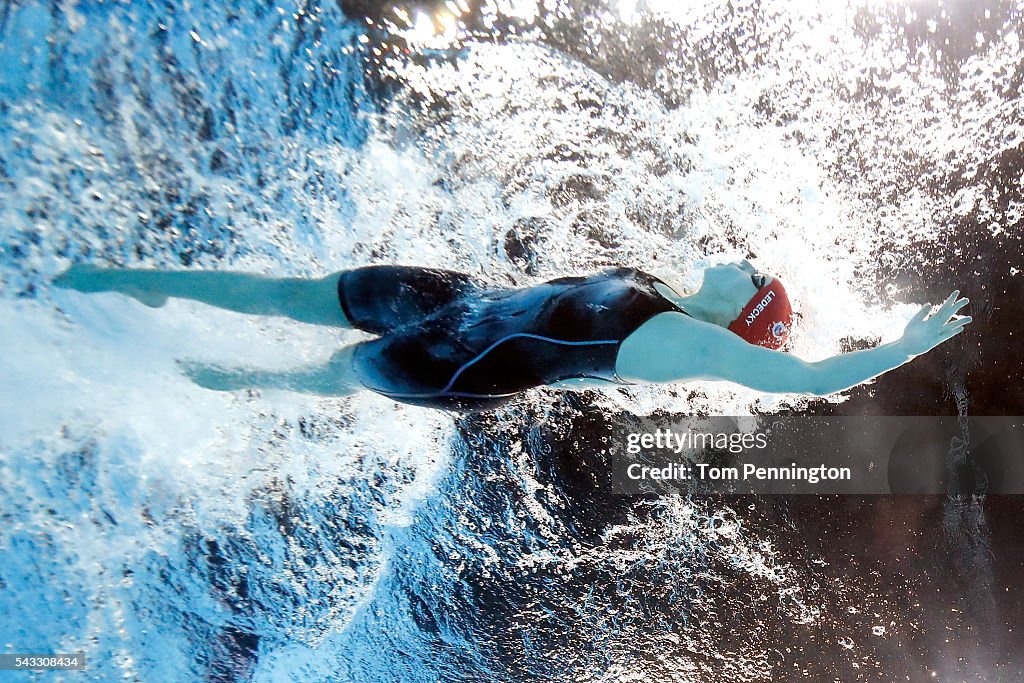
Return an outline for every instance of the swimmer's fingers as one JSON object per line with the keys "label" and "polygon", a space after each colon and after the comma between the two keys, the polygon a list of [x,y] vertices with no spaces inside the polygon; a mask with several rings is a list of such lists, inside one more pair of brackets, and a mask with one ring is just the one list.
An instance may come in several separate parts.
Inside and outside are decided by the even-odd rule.
{"label": "swimmer's fingers", "polygon": [[947,324],[939,333],[938,336],[939,344],[958,334],[963,331],[967,324],[971,321],[970,317],[962,318]]}
{"label": "swimmer's fingers", "polygon": [[968,324],[972,322],[973,318],[969,316],[958,317],[947,322],[945,326],[946,329],[958,329],[962,328]]}
{"label": "swimmer's fingers", "polygon": [[922,306],[920,310],[910,319],[910,324],[915,324],[924,321],[933,308],[930,304]]}
{"label": "swimmer's fingers", "polygon": [[[958,300],[959,290],[954,290],[940,306],[933,316],[944,322],[957,310],[967,303],[967,298]],[[962,300],[963,304],[958,303]]]}
{"label": "swimmer's fingers", "polygon": [[968,298],[959,298],[959,290],[955,290],[937,308],[926,304],[916,313],[907,325],[902,340],[912,355],[924,353],[961,332],[973,319],[969,316],[956,316],[957,312],[969,303]]}
{"label": "swimmer's fingers", "polygon": [[934,327],[941,329],[952,322],[961,320],[966,316],[960,316],[955,312],[963,306],[958,306],[953,310],[947,310],[938,312],[926,321],[926,324],[930,324]]}
{"label": "swimmer's fingers", "polygon": [[963,331],[964,327],[960,325],[959,327],[953,328],[943,332],[939,337],[937,344],[940,344],[955,336],[959,334]]}
{"label": "swimmer's fingers", "polygon": [[950,303],[944,307],[944,311],[947,320],[958,312],[969,303],[969,298],[964,297]]}
{"label": "swimmer's fingers", "polygon": [[[969,303],[969,299],[965,297],[957,299],[960,291],[956,290],[938,307],[932,315],[927,318],[927,322],[933,325],[945,326],[956,314],[960,310]],[[920,310],[914,320],[917,320],[921,314]]]}
{"label": "swimmer's fingers", "polygon": [[948,321],[959,311],[971,301],[967,297],[957,299],[960,293],[959,290],[954,290],[940,306],[936,307],[930,304],[926,304],[919,309],[910,320],[910,324],[918,324],[927,320],[929,322],[933,324],[937,323],[944,324]]}

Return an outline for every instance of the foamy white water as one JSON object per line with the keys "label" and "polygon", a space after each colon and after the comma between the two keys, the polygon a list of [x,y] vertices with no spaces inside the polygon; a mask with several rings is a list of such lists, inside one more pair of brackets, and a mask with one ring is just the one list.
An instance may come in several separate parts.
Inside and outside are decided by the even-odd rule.
{"label": "foamy white water", "polygon": [[[316,362],[360,335],[232,314],[184,301],[153,310],[115,294],[89,296],[50,288],[49,280],[73,262],[313,276],[375,262],[457,267],[498,286],[520,285],[623,263],[651,271],[684,288],[696,287],[704,265],[747,256],[784,280],[801,314],[793,351],[811,360],[837,353],[844,338],[894,340],[920,300],[894,289],[885,305],[868,295],[879,244],[914,243],[943,234],[943,216],[989,203],[993,189],[980,183],[951,196],[905,190],[905,165],[928,165],[937,174],[1020,145],[1020,102],[985,96],[1006,88],[1019,53],[1017,34],[1008,30],[968,60],[954,90],[937,76],[927,54],[910,66],[885,21],[867,38],[853,28],[886,6],[859,2],[839,8],[768,3],[755,21],[746,7],[722,23],[723,3],[651,8],[671,30],[696,30],[695,43],[759,21],[763,42],[740,45],[733,65],[705,87],[668,38],[656,46],[667,55],[648,85],[623,80],[534,32],[512,42],[448,48],[444,34],[420,54],[379,60],[393,92],[368,91],[362,68],[370,40],[334,6],[277,5],[7,4],[0,15],[0,279],[0,377],[1,610],[7,650],[86,651],[92,680],[407,680],[631,680],[706,680],[708,664],[680,656],[670,679],[664,662],[636,660],[637,639],[731,663],[718,674],[728,680],[768,680],[773,671],[764,639],[723,643],[715,589],[766,596],[767,611],[807,629],[832,627],[812,578],[774,551],[770,531],[745,529],[742,511],[667,500],[646,517],[592,534],[581,530],[548,473],[537,471],[565,414],[554,392],[537,391],[487,421],[467,423],[367,393],[336,401],[277,391],[214,393],[194,386],[177,370],[178,359],[279,368]],[[765,396],[718,383],[589,393],[604,411],[734,414],[806,405],[800,396]],[[499,628],[476,613],[501,614],[521,576],[535,576],[559,609],[541,598],[504,616],[526,637],[490,638]],[[617,33],[636,41],[637,9],[622,3],[594,19],[588,40]],[[616,590],[640,586],[632,600],[580,590],[572,576],[594,582],[624,575]],[[993,230],[1015,230],[1022,207],[990,210]],[[688,628],[653,620],[661,601],[678,606]],[[514,2],[501,11],[530,21],[542,11]]]}

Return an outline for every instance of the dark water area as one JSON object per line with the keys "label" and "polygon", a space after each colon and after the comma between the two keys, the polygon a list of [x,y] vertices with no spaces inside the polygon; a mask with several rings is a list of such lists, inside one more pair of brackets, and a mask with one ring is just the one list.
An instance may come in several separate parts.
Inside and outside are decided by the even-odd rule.
{"label": "dark water area", "polygon": [[[1020,652],[1024,641],[1024,602],[1019,579],[1024,573],[1024,501],[1018,496],[986,495],[983,487],[978,492],[953,491],[945,498],[913,496],[821,501],[791,500],[791,510],[804,520],[802,538],[816,541],[814,552],[830,558],[857,557],[880,573],[888,601],[920,612],[919,631],[908,638],[906,651],[888,653],[890,670],[903,671],[908,659],[919,665],[918,674],[936,666],[970,680],[1018,680],[1024,667]],[[1024,313],[1024,280],[1015,274],[1024,269],[1024,246],[1019,232],[992,236],[987,217],[974,212],[949,218],[941,240],[911,245],[895,268],[880,271],[875,289],[882,298],[889,283],[927,293],[927,300],[939,302],[954,285],[971,300],[969,313],[975,321],[964,333],[915,362],[882,376],[872,386],[853,389],[846,404],[821,408],[830,414],[956,415],[960,398],[962,411],[974,415],[1020,415],[1024,409],[1024,348],[1019,321]],[[912,3],[922,21],[908,24],[905,35],[909,56],[922,44],[942,53],[942,77],[954,87],[963,62],[978,46],[975,34],[990,38],[1001,25],[1020,25],[1020,15],[1007,4],[946,3],[948,18],[936,33],[925,30],[925,21],[938,19],[938,5]],[[967,183],[980,183],[993,191],[993,203],[1002,210],[1021,199],[1024,152],[1020,147],[1000,152],[978,168],[952,167],[953,172],[935,177],[932,173],[908,174],[907,183],[934,193],[956,194]],[[1010,102],[1020,97],[1024,62],[1019,62],[1003,95]]]}
{"label": "dark water area", "polygon": [[[872,563],[882,575],[889,601],[920,610],[920,630],[909,641],[906,653],[890,652],[892,670],[897,671],[907,655],[925,671],[939,658],[947,671],[984,680],[1018,680],[1024,667],[1020,654],[1024,639],[1024,599],[1018,578],[1024,574],[1024,503],[1019,496],[986,496],[953,491],[948,498],[910,496],[843,500],[838,515],[834,501],[789,500],[792,510],[804,520],[802,538],[820,541],[814,551],[832,557],[859,557]],[[928,300],[939,301],[953,285],[971,299],[970,312],[975,321],[963,334],[921,359],[879,378],[873,386],[854,389],[848,402],[835,407],[838,414],[957,415],[957,392],[962,392],[965,411],[972,415],[1020,415],[1024,409],[1024,349],[1019,321],[1024,313],[1024,280],[1013,274],[1024,269],[1024,244],[1019,233],[993,236],[985,216],[973,213],[949,217],[943,240],[912,245],[900,265],[881,273],[875,289],[882,298],[889,283],[926,292]],[[925,29],[925,21],[939,19],[939,5],[920,3],[892,6],[892,13],[913,7],[922,21],[908,24],[905,35],[909,56],[922,44],[942,53],[942,77],[954,87],[962,64],[978,46],[975,34],[989,40],[1002,25],[1020,26],[1020,14],[1007,4],[946,3],[947,17],[932,34]],[[1002,210],[1021,198],[1024,152],[1020,147],[999,153],[977,168],[953,167],[953,172],[936,178],[927,173],[909,174],[908,183],[935,193],[955,194],[967,183],[981,183],[994,191],[994,204]],[[1019,98],[1024,74],[1024,62],[1019,62],[1003,95],[1009,101]],[[931,264],[926,270],[916,266],[922,261]]]}
{"label": "dark water area", "polygon": [[[738,680],[738,673],[713,656],[702,661],[699,643],[664,644],[657,633],[682,630],[696,618],[710,640],[734,646],[753,631],[776,680],[1021,680],[1024,672],[1024,498],[986,494],[982,479],[945,496],[800,497],[701,501],[698,505],[726,504],[739,511],[748,529],[767,533],[778,542],[778,551],[813,579],[800,589],[829,613],[812,629],[801,627],[772,599],[763,611],[733,610],[729,606],[765,599],[726,581],[674,581],[646,563],[611,579],[606,571],[561,576],[476,573],[467,579],[466,607],[476,615],[474,627],[487,632],[510,680],[546,680],[550,672],[518,667],[519,662],[545,662],[555,669],[561,652],[586,652],[588,657],[622,662],[622,653],[602,652],[599,638],[580,628],[580,614],[557,615],[566,605],[596,603],[642,620],[631,655],[665,676],[675,655],[693,664],[699,681]],[[859,152],[856,131],[835,133],[846,153],[830,171],[836,178],[878,173],[864,163],[890,165],[891,185],[868,188],[868,202],[886,203],[911,190],[935,196],[955,195],[966,187],[984,186],[992,198],[988,208],[938,218],[942,238],[878,249],[888,264],[873,271],[871,286],[879,301],[893,303],[892,291],[912,291],[917,300],[940,302],[955,287],[971,300],[968,331],[921,358],[849,393],[846,402],[811,404],[803,415],[1024,415],[1024,277],[1024,246],[1019,229],[992,232],[992,213],[1003,215],[1024,198],[1024,149],[1001,150],[981,163],[951,159],[944,169],[931,168],[911,156],[896,160]],[[599,4],[582,1],[563,5],[563,13],[547,24],[542,40],[612,79],[632,82],[659,91],[653,74],[675,58],[692,89],[718,82],[724,75],[760,65],[773,48],[772,37],[758,32],[758,5],[732,24],[733,34],[691,39],[686,29],[645,20],[623,32],[591,22],[581,31],[579,17],[593,15]],[[558,519],[575,544],[600,544],[608,528],[658,522],[657,508],[610,496],[603,433],[631,418],[588,409],[586,401],[567,398],[561,412],[521,436],[539,445],[536,477],[558,497]],[[1020,9],[1009,3],[960,2],[889,2],[858,24],[867,39],[894,24],[909,63],[929,53],[952,93],[960,83],[963,63],[1011,27],[1022,30]],[[504,452],[503,442],[475,443],[489,427],[472,420],[462,423],[472,469],[489,467],[474,461],[485,453]],[[530,643],[515,637],[522,612],[550,615],[549,626],[532,629]],[[342,2],[349,15],[381,20],[392,5]],[[869,623],[886,634],[856,648],[842,635]],[[1010,102],[1020,99],[1024,61],[1018,61],[1000,96]],[[676,590],[706,595],[714,606],[701,613],[690,613]],[[761,113],[767,125],[788,115],[766,100]],[[660,92],[670,107],[685,99],[686,88]],[[868,85],[851,97],[866,101],[884,95]],[[635,623],[617,623],[611,616],[604,627],[628,634]],[[638,549],[639,538],[617,538],[624,548]],[[852,586],[852,594],[830,594],[830,586]],[[849,339],[851,349],[873,345],[873,340]]]}
{"label": "dark water area", "polygon": [[[1020,2],[862,2],[849,26],[856,44],[842,43],[847,16],[785,3],[735,1],[626,12],[619,3],[573,0],[515,14],[514,3],[461,2],[461,36],[445,45],[417,45],[395,12],[440,14],[450,3],[349,0],[323,3],[0,3],[0,52],[7,60],[0,96],[0,181],[6,314],[20,334],[2,338],[4,379],[22,393],[7,407],[0,514],[5,521],[0,606],[21,641],[82,643],[96,663],[91,680],[419,681],[1024,681],[1024,497],[997,495],[997,478],[979,468],[982,434],[970,426],[971,415],[1024,415],[1024,347],[1018,322],[1024,310],[1024,132],[1019,139],[1024,61],[1010,34],[1024,37]],[[854,273],[834,279],[865,301],[848,322],[808,307],[840,329],[868,330],[863,312],[942,299],[955,287],[971,299],[972,326],[942,347],[843,396],[795,404],[798,415],[959,415],[958,431],[916,445],[950,472],[948,496],[622,497],[611,493],[610,439],[644,420],[673,422],[683,410],[705,415],[718,395],[690,388],[574,393],[538,391],[494,413],[455,418],[405,409],[368,395],[317,404],[294,396],[204,394],[181,377],[174,359],[210,352],[217,363],[327,348],[338,338],[270,327],[174,305],[157,311],[48,291],[50,278],[70,262],[251,270],[307,275],[376,262],[448,264],[511,285],[618,264],[691,269],[701,258],[730,250],[809,272]],[[835,252],[785,241],[788,226],[807,243],[806,214],[818,215]],[[842,349],[868,348],[880,339],[850,331]],[[287,350],[258,346],[272,336],[299,340]],[[767,198],[766,183],[782,186],[789,199]],[[835,339],[806,334],[819,349]],[[835,257],[832,271],[811,263]]]}
{"label": "dark water area", "polygon": [[[608,665],[625,661],[642,671],[659,672],[670,680],[682,670],[673,664],[685,661],[695,681],[731,681],[748,674],[739,663],[750,648],[759,664],[776,672],[774,680],[980,680],[1019,680],[1024,607],[1019,578],[1024,570],[1023,522],[1019,497],[875,496],[701,497],[690,502],[710,518],[692,526],[665,509],[657,497],[645,501],[612,495],[607,450],[600,436],[633,420],[630,416],[589,411],[584,401],[563,406],[520,435],[538,445],[527,467],[549,497],[545,510],[556,515],[560,538],[553,546],[569,544],[582,559],[596,547],[604,554],[630,556],[617,571],[581,560],[579,569],[570,573],[513,570],[545,547],[534,540],[496,542],[506,571],[470,570],[461,574],[465,592],[455,610],[472,617],[469,640],[489,642],[507,680],[536,680],[554,676],[563,657],[574,662],[563,674],[582,673],[606,656]],[[467,445],[465,479],[452,484],[452,504],[468,512],[514,509],[520,473],[508,470],[508,461],[491,455],[516,438],[505,432],[501,442],[483,443],[494,430],[473,420],[461,425]],[[731,509],[751,536],[772,539],[773,551],[799,579],[776,594],[769,587],[740,579],[729,559],[739,551],[725,539],[696,551],[687,547],[686,534],[700,535],[728,522],[713,511]],[[667,637],[699,625],[699,641],[675,642]],[[816,606],[813,627],[796,616],[803,604]],[[460,491],[486,492],[497,499],[463,501]],[[666,538],[665,545],[651,543],[651,535]]]}

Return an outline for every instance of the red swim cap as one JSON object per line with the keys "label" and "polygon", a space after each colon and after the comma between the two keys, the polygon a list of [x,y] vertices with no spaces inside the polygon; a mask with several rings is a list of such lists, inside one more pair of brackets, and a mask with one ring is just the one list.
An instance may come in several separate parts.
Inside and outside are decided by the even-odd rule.
{"label": "red swim cap", "polygon": [[750,343],[772,349],[779,349],[789,337],[793,318],[792,307],[786,292],[780,281],[773,278],[759,290],[743,309],[738,317],[727,328]]}

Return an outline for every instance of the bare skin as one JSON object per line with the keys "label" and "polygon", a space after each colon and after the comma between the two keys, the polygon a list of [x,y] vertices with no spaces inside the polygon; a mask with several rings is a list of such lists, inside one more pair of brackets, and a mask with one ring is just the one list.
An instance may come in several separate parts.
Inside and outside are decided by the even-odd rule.
{"label": "bare skin", "polygon": [[352,394],[362,388],[352,371],[352,355],[356,345],[349,345],[334,353],[325,364],[282,371],[273,371],[245,368],[226,368],[214,365],[184,361],[179,364],[192,381],[205,388],[222,391],[242,390],[252,388],[265,388],[280,389],[322,396],[344,396]]}
{"label": "bare skin", "polygon": [[[771,350],[747,343],[719,324],[673,312],[659,314],[642,325],[622,343],[616,362],[617,374],[627,380],[640,383],[673,383],[691,380],[726,380],[768,393],[796,393],[823,396],[850,388],[898,367],[960,333],[973,318],[955,316],[970,301],[954,291],[936,311],[926,304],[910,319],[899,341],[814,362],[805,361],[792,354]],[[731,303],[721,290],[675,299],[689,312],[695,297],[707,311],[717,312],[718,320],[727,318],[753,294],[753,285],[748,281],[747,299]],[[707,277],[702,291],[710,284]],[[716,290],[716,283],[711,281],[710,287]]]}
{"label": "bare skin", "polygon": [[[131,296],[147,306],[156,307],[164,305],[169,297],[194,300],[227,310],[245,314],[285,317],[302,323],[350,328],[338,304],[337,291],[337,274],[317,279],[292,278],[280,279],[245,273],[210,271],[163,271],[144,269],[104,269],[89,265],[76,264],[53,281],[56,286],[88,293],[116,292]],[[248,368],[227,368],[215,365],[186,361],[179,363],[184,372],[198,385],[212,390],[229,391],[251,388],[274,388],[326,396],[345,396],[361,388],[352,371],[351,361],[354,345],[339,349],[325,364],[282,371],[271,371]]]}
{"label": "bare skin", "polygon": [[[823,396],[860,384],[912,360],[961,332],[973,319],[956,315],[969,302],[955,290],[937,310],[926,304],[908,323],[899,341],[810,363],[790,354],[751,345],[725,329],[757,291],[750,279],[755,267],[746,261],[707,268],[701,288],[687,297],[659,286],[662,295],[677,303],[691,315],[672,312],[658,314],[643,324],[621,344],[615,370],[624,379],[640,383],[673,383],[691,380],[726,380],[769,393],[797,393]],[[277,279],[244,273],[197,271],[164,271],[133,269],[104,269],[77,264],[53,281],[56,286],[86,292],[121,292],[149,306],[162,306],[169,296],[190,299],[240,313],[286,317],[299,322],[345,328],[351,327],[339,308],[336,288],[337,274],[317,279]],[[341,349],[322,365],[279,371],[224,367],[185,362],[182,369],[201,387],[224,391],[252,388],[274,388],[328,396],[345,396],[361,388],[351,367],[354,345]],[[569,389],[587,388],[588,381],[567,380],[551,386]]]}
{"label": "bare skin", "polygon": [[150,307],[162,307],[170,297],[194,300],[224,309],[245,314],[286,317],[304,323],[346,328],[350,326],[338,306],[337,291],[337,274],[318,279],[296,278],[271,278],[255,274],[217,271],[165,271],[146,269],[107,269],[84,264],[75,264],[53,281],[56,286],[88,293],[101,292],[117,292],[130,296]]}

